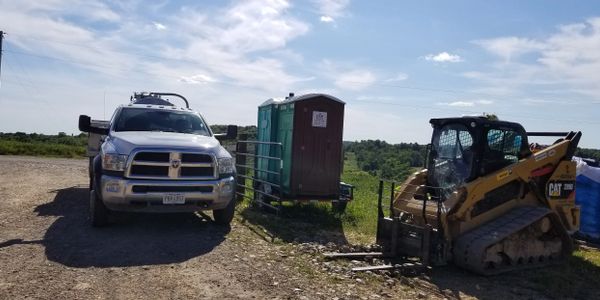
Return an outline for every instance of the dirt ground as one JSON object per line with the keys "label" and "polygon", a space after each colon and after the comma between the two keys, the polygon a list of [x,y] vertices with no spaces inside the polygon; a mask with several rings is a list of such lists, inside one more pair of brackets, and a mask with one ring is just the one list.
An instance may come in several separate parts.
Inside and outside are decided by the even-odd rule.
{"label": "dirt ground", "polygon": [[261,233],[258,225],[238,214],[230,229],[217,226],[200,216],[192,214],[155,215],[151,214],[118,214],[111,226],[99,229],[90,227],[87,221],[88,198],[87,177],[87,161],[79,160],[0,156],[0,299],[185,299],[190,298],[229,299],[233,298],[292,299],[474,298],[528,298],[537,299],[547,297],[525,286],[505,281],[501,278],[482,278],[451,267],[438,270],[430,277],[412,278],[373,273],[355,275],[344,271],[352,262],[325,262],[319,252],[324,245],[280,242],[271,244]]}

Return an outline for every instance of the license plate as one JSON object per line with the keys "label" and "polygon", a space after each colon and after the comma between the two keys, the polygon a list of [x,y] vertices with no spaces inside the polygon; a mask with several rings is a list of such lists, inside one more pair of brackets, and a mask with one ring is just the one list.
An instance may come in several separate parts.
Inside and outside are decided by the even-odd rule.
{"label": "license plate", "polygon": [[185,204],[185,195],[183,194],[167,194],[163,196],[163,204]]}

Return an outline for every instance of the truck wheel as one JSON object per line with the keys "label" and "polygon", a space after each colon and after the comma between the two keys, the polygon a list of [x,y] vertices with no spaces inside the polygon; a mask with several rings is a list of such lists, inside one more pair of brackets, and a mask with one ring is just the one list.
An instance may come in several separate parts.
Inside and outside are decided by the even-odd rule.
{"label": "truck wheel", "polygon": [[235,211],[235,199],[231,199],[229,203],[225,208],[221,209],[217,209],[213,210],[213,214],[214,222],[220,225],[229,225],[231,222],[233,218]]}
{"label": "truck wheel", "polygon": [[95,190],[90,190],[90,219],[92,227],[102,227],[108,224],[108,219],[109,211],[104,204],[101,199],[97,194]]}
{"label": "truck wheel", "polygon": [[93,184],[94,172],[93,174],[94,163],[94,159],[95,158],[91,157],[89,159],[89,164],[88,168],[89,172],[89,190],[93,190],[94,189]]}
{"label": "truck wheel", "polygon": [[348,201],[335,201],[337,202],[332,202],[332,209],[334,212],[343,213],[345,210],[347,206]]}

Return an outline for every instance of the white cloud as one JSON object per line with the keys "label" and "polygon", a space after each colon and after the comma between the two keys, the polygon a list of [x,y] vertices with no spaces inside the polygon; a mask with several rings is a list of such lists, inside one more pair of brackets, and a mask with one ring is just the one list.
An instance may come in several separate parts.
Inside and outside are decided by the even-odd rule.
{"label": "white cloud", "polygon": [[[290,85],[303,79],[289,74],[286,69],[286,64],[301,61],[302,57],[297,53],[286,50],[285,46],[291,40],[306,33],[309,29],[308,25],[288,14],[289,2],[280,0],[264,1],[242,1],[228,8],[221,13],[216,13],[209,16],[203,11],[187,9],[180,14],[172,17],[171,31],[180,31],[177,44],[164,45],[164,50],[169,56],[180,60],[191,61],[217,77],[240,86],[256,87],[268,91],[274,91],[287,90]],[[286,56],[294,56],[294,60],[287,60]]]}
{"label": "white cloud", "polygon": [[408,79],[408,75],[400,72],[395,76],[387,79],[384,81],[389,83],[392,82],[396,82],[403,81],[407,79]]}
{"label": "white cloud", "polygon": [[394,100],[394,97],[388,96],[381,96],[365,95],[361,95],[355,98],[357,99],[355,100],[369,102],[375,101],[380,102],[389,102]]}
{"label": "white cloud", "polygon": [[442,62],[450,62],[454,63],[463,61],[461,57],[459,55],[451,54],[447,52],[440,52],[440,53],[433,55],[435,54],[430,54],[425,56],[425,59],[429,61]]}
{"label": "white cloud", "polygon": [[[310,80],[311,72],[297,76],[292,66],[302,62],[302,55],[288,48],[288,43],[309,31],[310,25],[289,13],[290,3],[280,0],[264,1],[260,0],[236,1],[222,8],[196,8],[194,4],[165,13],[141,2],[124,2],[104,4],[91,0],[83,4],[75,0],[21,1],[0,0],[0,18],[3,28],[9,35],[5,42],[14,59],[21,59],[28,74],[11,69],[3,74],[2,99],[23,103],[22,107],[32,104],[41,112],[28,115],[27,121],[14,119],[14,111],[0,111],[0,120],[12,120],[0,123],[0,131],[21,131],[53,133],[60,131],[76,132],[75,124],[64,120],[75,120],[81,112],[96,118],[109,117],[114,107],[127,101],[131,92],[148,90],[173,91],[186,95],[194,107],[207,115],[213,123],[253,124],[255,120],[247,111],[255,109],[255,101],[292,90],[299,81]],[[168,29],[169,35],[155,34],[162,27],[155,24],[152,20]],[[48,58],[18,55],[16,51]],[[106,91],[106,110],[103,105]],[[145,13],[140,16],[142,5]],[[50,105],[47,99],[54,99]]]}
{"label": "white cloud", "polygon": [[531,39],[515,37],[502,37],[491,39],[474,41],[474,42],[490,52],[501,57],[507,62],[511,60],[511,58],[524,54],[542,50],[547,46],[544,44]]}
{"label": "white cloud", "polygon": [[490,100],[478,100],[477,103],[480,104],[486,105],[490,105],[494,103],[494,101]]}
{"label": "white cloud", "polygon": [[288,41],[306,33],[309,29],[308,25],[298,20],[292,16],[286,13],[290,5],[287,1],[277,0],[259,1],[261,0],[254,0],[252,1],[243,1],[228,10],[220,21],[224,23],[220,28],[212,28],[211,24],[207,22],[203,26],[209,26],[208,30],[213,31],[220,34],[212,37],[223,46],[230,49],[239,50],[246,52],[281,48],[285,46]]}
{"label": "white cloud", "polygon": [[167,28],[164,24],[157,22],[152,22],[152,23],[156,29],[160,31],[161,30],[166,30]]}
{"label": "white cloud", "polygon": [[452,102],[442,102],[437,104],[440,105],[451,106],[456,107],[473,107],[475,104],[473,102],[461,101],[456,101]]}
{"label": "white cloud", "polygon": [[[526,95],[536,91],[544,92],[550,90],[558,91],[561,97],[567,96],[572,97],[574,93],[579,96],[588,97],[588,102],[600,97],[600,71],[600,18],[591,18],[582,23],[577,23],[558,26],[557,31],[544,38],[510,37],[503,37],[474,41],[483,49],[501,58],[501,62],[488,64],[492,67],[486,71],[474,71],[463,73],[464,76],[484,83],[492,87],[501,87],[509,88],[513,93],[521,93]],[[522,54],[532,54],[526,57]]]}
{"label": "white cloud", "polygon": [[318,12],[321,14],[320,21],[326,23],[331,23],[335,22],[336,17],[337,18],[346,16],[347,14],[345,10],[350,2],[350,0],[313,0],[312,2],[316,5]]}
{"label": "white cloud", "polygon": [[364,89],[372,85],[377,81],[377,77],[374,72],[366,68],[347,63],[335,63],[329,60],[324,60],[320,63],[319,68],[323,76],[332,80],[335,86],[343,90],[348,90],[355,91]]}
{"label": "white cloud", "polygon": [[[23,50],[40,55],[58,57],[68,62],[77,62],[78,66],[94,70],[98,72],[123,73],[129,71],[131,64],[135,59],[124,53],[119,53],[118,48],[121,44],[109,35],[100,35],[84,24],[77,24],[68,21],[68,16],[75,15],[86,21],[116,22],[122,20],[119,14],[109,8],[104,4],[94,1],[89,1],[80,6],[73,0],[42,1],[30,1],[0,1],[0,19],[5,23],[3,28],[11,37],[5,41]],[[112,68],[109,72],[106,68]]]}
{"label": "white cloud", "polygon": [[539,99],[535,98],[526,98],[521,100],[521,102],[527,105],[537,106],[558,105],[573,105],[574,103],[570,102],[572,101],[560,100]]}
{"label": "white cloud", "polygon": [[195,74],[197,75],[187,76],[181,76],[180,81],[183,82],[191,84],[203,84],[217,82],[215,79],[208,75],[204,74]]}
{"label": "white cloud", "polygon": [[494,103],[492,100],[488,100],[483,99],[483,100],[462,101],[444,102],[436,103],[439,105],[454,107],[473,107],[477,105],[477,104],[484,105],[490,105]]}
{"label": "white cloud", "polygon": [[337,75],[337,78],[334,82],[336,86],[343,89],[352,90],[361,90],[366,88],[372,85],[376,81],[376,77],[371,71],[365,70],[353,70],[347,72],[341,73]]}
{"label": "white cloud", "polygon": [[320,19],[321,22],[328,23],[334,22],[334,19],[332,17],[328,16],[321,16]]}

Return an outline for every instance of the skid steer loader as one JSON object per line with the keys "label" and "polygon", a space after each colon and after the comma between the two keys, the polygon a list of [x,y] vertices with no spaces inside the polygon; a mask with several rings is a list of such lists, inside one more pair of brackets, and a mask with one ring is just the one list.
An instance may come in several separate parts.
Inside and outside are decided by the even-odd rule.
{"label": "skid steer loader", "polygon": [[[570,235],[579,229],[579,208],[575,203],[576,166],[571,160],[581,136],[581,132],[526,132],[520,124],[481,117],[462,117],[458,118],[430,119],[433,131],[425,169],[416,173],[395,189],[390,202],[390,217],[384,217],[380,191],[377,242],[383,248],[382,257],[418,257],[422,266],[441,265],[450,262],[479,274],[490,275],[508,271],[541,266],[562,261],[573,252],[573,244]],[[555,143],[543,149],[530,149],[527,136],[561,136]]]}

